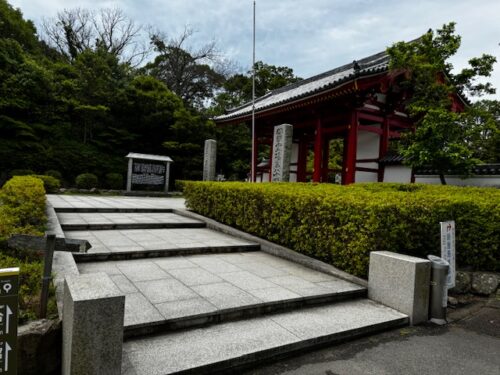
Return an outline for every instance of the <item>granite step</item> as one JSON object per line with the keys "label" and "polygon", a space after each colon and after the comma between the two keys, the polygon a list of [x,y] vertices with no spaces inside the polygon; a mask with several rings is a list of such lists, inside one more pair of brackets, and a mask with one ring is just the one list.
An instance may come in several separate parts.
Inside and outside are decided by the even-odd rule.
{"label": "granite step", "polygon": [[256,251],[261,248],[258,244],[237,238],[206,228],[188,228],[174,229],[140,229],[118,230],[76,231],[65,231],[66,238],[70,239],[87,240],[92,247],[85,253],[74,253],[74,257],[77,262],[84,262],[162,257],[211,253],[228,253],[233,252]]}
{"label": "granite step", "polygon": [[184,256],[188,255],[217,254],[232,253],[250,251],[260,251],[260,245],[256,244],[222,245],[215,246],[197,246],[173,248],[158,245],[153,248],[147,249],[142,249],[131,246],[123,246],[121,250],[115,250],[112,252],[91,252],[92,248],[86,253],[73,253],[74,260],[79,263],[88,262],[120,260],[127,260],[153,258],[170,257]]}
{"label": "granite step", "polygon": [[139,229],[179,228],[202,228],[206,226],[202,221],[196,220],[172,213],[156,212],[146,212],[140,213],[134,212],[126,213],[122,212],[114,213],[84,212],[86,213],[71,212],[67,213],[63,212],[58,212],[57,216],[63,231],[101,230]]}
{"label": "granite step", "polygon": [[366,288],[305,267],[260,251],[226,254],[214,254],[133,260],[77,263],[80,273],[89,273],[106,272],[125,296],[124,336],[130,337],[238,320],[301,308],[307,306],[333,303],[350,299],[366,297]]}
{"label": "granite step", "polygon": [[175,210],[171,208],[131,208],[123,207],[125,208],[105,207],[59,207],[55,209],[57,213],[171,213]]}
{"label": "granite step", "polygon": [[409,317],[394,310],[366,299],[338,303],[333,305],[312,307],[260,317],[215,325],[201,328],[167,333],[153,336],[131,339],[124,341],[122,365],[122,374],[127,375],[202,374],[223,373],[234,373],[239,369],[276,358],[280,358],[323,346],[342,342],[377,332],[407,325]]}

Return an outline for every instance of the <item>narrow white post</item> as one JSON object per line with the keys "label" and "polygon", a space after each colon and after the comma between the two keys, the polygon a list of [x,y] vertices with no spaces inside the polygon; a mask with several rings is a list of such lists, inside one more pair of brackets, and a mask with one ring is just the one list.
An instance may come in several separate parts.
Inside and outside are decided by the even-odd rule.
{"label": "narrow white post", "polygon": [[131,192],[132,184],[132,177],[133,159],[131,158],[129,158],[128,164],[127,183],[127,192]]}

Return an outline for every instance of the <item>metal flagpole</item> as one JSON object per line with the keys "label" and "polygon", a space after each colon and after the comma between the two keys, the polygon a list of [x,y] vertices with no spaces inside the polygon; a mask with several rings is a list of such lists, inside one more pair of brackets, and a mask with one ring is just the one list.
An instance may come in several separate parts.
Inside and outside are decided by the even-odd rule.
{"label": "metal flagpole", "polygon": [[255,161],[256,157],[255,136],[255,33],[256,25],[255,21],[256,17],[256,1],[254,0],[253,3],[253,48],[252,71],[252,143],[251,178],[251,182],[255,182],[254,176],[256,175],[256,168]]}

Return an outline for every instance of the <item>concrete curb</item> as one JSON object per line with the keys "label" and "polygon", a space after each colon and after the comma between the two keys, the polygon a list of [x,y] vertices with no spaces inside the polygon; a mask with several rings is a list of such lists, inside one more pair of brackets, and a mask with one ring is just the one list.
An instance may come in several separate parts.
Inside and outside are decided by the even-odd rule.
{"label": "concrete curb", "polygon": [[47,224],[47,229],[46,233],[55,234],[57,238],[60,238],[65,239],[65,237],[64,233],[60,224],[55,210],[51,203],[47,200],[46,202],[46,206]]}
{"label": "concrete curb", "polygon": [[359,285],[364,287],[368,287],[368,281],[349,274],[321,261],[311,258],[305,255],[250,234],[246,233],[234,228],[188,210],[173,209],[174,213],[182,216],[199,220],[206,223],[207,228],[211,229],[249,241],[257,243],[261,246],[261,250],[272,255],[292,261],[317,271],[325,273],[336,277]]}
{"label": "concrete curb", "polygon": [[56,290],[56,299],[58,311],[59,319],[63,320],[62,319],[64,292],[64,281],[66,276],[77,276],[80,274],[75,261],[72,253],[68,252],[60,251],[55,251],[53,261],[53,273],[55,273],[54,283]]}

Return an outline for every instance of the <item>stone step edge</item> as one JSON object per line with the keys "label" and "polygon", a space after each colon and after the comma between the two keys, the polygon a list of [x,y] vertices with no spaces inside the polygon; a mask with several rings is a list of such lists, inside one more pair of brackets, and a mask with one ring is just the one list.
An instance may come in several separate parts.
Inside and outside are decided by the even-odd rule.
{"label": "stone step edge", "polygon": [[208,313],[201,314],[149,323],[138,324],[124,327],[124,340],[156,334],[162,334],[178,330],[198,328],[210,325],[219,324],[228,322],[255,318],[266,315],[277,314],[299,309],[359,299],[367,297],[367,291],[364,287],[359,289],[340,292],[335,292],[319,295],[302,297],[262,303],[220,310]]}
{"label": "stone step edge", "polygon": [[150,249],[125,252],[97,253],[73,253],[76,262],[79,263],[101,261],[123,261],[135,259],[158,258],[170,257],[188,255],[217,254],[253,251],[260,251],[260,245],[256,244],[249,244],[247,245],[212,246],[184,248],[166,249]]}
{"label": "stone step edge", "polygon": [[301,341],[247,354],[237,357],[231,358],[176,372],[174,373],[179,375],[196,374],[233,374],[237,371],[253,368],[257,363],[259,365],[296,355],[304,354],[306,351],[310,351],[338,344],[388,330],[406,326],[409,324],[409,317],[402,317],[388,320],[380,323],[360,327]]}
{"label": "stone step edge", "polygon": [[108,230],[116,230],[139,229],[174,229],[197,228],[205,228],[206,224],[202,222],[194,222],[190,223],[130,223],[98,224],[61,224],[62,231],[67,231]]}
{"label": "stone step edge", "polygon": [[174,209],[168,208],[103,208],[81,207],[74,207],[76,208],[68,207],[56,207],[55,210],[58,213],[172,213]]}

